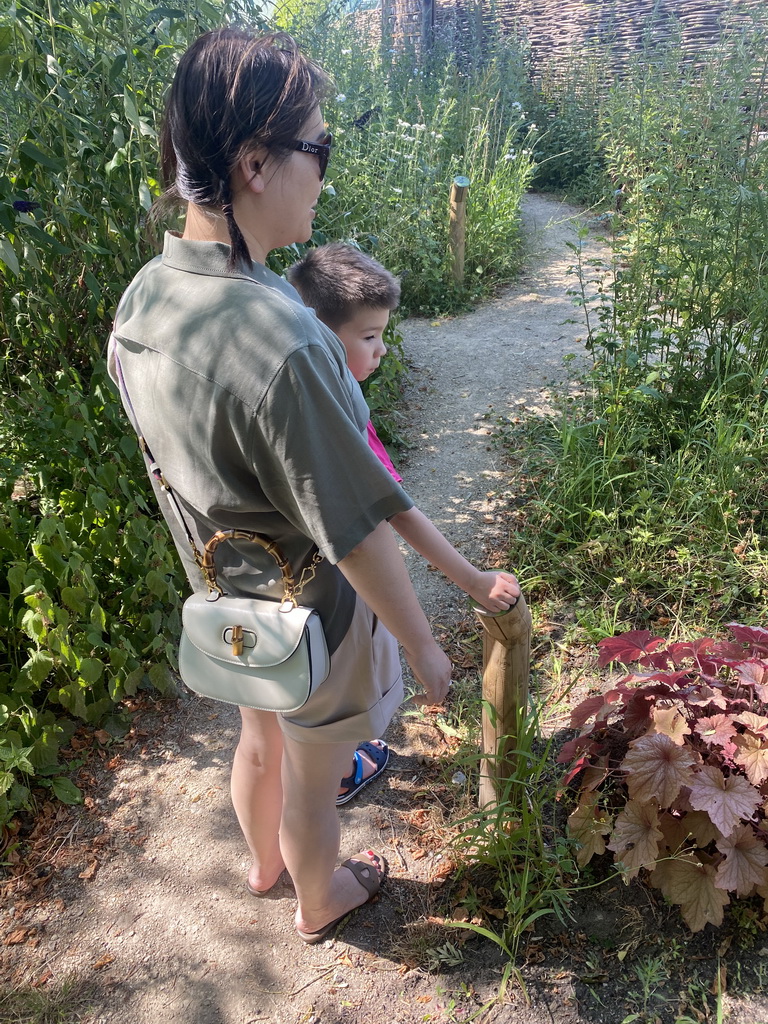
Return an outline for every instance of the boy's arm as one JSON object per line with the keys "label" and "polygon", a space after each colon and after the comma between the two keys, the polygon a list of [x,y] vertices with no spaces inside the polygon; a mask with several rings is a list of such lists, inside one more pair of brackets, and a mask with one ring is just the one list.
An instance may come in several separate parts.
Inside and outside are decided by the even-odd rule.
{"label": "boy's arm", "polygon": [[496,612],[509,610],[520,594],[519,586],[513,574],[493,571],[483,572],[471,565],[453,546],[430,520],[416,506],[397,514],[389,520],[390,524],[410,546],[480,604],[489,610]]}

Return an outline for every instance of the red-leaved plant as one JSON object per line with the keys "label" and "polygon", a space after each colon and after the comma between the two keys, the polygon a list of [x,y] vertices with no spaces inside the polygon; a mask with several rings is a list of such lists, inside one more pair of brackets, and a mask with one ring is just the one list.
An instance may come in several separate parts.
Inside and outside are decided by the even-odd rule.
{"label": "red-leaved plant", "polygon": [[571,712],[571,727],[581,729],[580,735],[565,744],[557,760],[572,764],[563,781],[579,786],[578,806],[569,817],[569,830],[579,843],[578,862],[583,866],[607,848],[628,881],[646,869],[650,884],[658,888],[671,903],[680,905],[683,918],[693,932],[709,923],[720,925],[732,892],[739,898],[759,894],[768,910],[768,629],[729,624],[734,641],[701,640],[669,643],[643,630],[601,640],[599,666],[617,662],[635,668],[606,693],[586,699]]}

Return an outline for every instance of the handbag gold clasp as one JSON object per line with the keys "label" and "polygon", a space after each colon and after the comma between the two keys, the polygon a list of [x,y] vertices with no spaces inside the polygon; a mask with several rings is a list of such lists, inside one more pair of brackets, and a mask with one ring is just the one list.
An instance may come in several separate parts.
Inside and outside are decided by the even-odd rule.
{"label": "handbag gold clasp", "polygon": [[242,625],[236,625],[232,627],[231,647],[233,656],[240,656],[243,652],[243,629]]}

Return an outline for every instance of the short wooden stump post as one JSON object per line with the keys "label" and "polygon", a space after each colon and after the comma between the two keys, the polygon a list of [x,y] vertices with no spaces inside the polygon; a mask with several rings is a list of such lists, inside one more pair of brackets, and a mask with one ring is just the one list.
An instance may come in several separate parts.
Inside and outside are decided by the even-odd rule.
{"label": "short wooden stump post", "polygon": [[470,184],[470,179],[464,176],[458,176],[453,179],[451,190],[449,208],[449,243],[452,261],[452,267],[451,271],[453,280],[456,285],[462,286],[464,282],[465,243],[466,231],[466,194]]}
{"label": "short wooden stump post", "polygon": [[478,805],[482,808],[495,805],[514,769],[514,750],[516,746],[518,724],[527,711],[529,684],[531,628],[532,624],[530,612],[522,594],[510,611],[493,614],[475,606],[476,614],[483,627],[483,676],[482,693],[485,704],[482,717],[483,750]]}

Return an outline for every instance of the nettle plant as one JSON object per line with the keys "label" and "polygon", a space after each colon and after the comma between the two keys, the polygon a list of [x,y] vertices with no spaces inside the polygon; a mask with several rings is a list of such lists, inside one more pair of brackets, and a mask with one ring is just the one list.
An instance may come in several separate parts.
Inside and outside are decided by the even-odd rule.
{"label": "nettle plant", "polygon": [[729,624],[733,640],[702,639],[689,642],[668,642],[643,630],[600,641],[599,666],[618,662],[633,669],[605,693],[585,700],[572,712],[571,725],[582,732],[563,746],[558,761],[571,764],[564,783],[579,786],[578,805],[569,818],[569,830],[581,845],[576,858],[581,866],[608,850],[627,881],[642,873],[672,904],[677,904],[690,931],[699,931],[708,923],[719,925],[731,897],[761,896],[768,910],[768,629]]}

